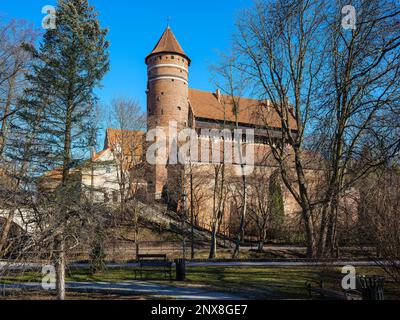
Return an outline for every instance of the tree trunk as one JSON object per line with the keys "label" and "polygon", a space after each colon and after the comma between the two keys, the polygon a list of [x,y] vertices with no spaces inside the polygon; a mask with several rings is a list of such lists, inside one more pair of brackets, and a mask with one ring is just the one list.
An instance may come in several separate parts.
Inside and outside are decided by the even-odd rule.
{"label": "tree trunk", "polygon": [[211,240],[210,249],[209,259],[215,259],[217,256],[217,234],[225,211],[224,202],[225,174],[225,164],[222,164],[221,168],[221,183],[220,192],[218,198],[218,204],[216,203],[217,201],[218,186],[219,168],[215,167],[215,178],[213,200],[213,220]]}
{"label": "tree trunk", "polygon": [[217,258],[217,235],[220,224],[220,220],[219,218],[220,214],[218,214],[218,216],[213,223],[212,227],[211,242],[210,250],[209,259],[213,259]]}
{"label": "tree trunk", "polygon": [[311,217],[310,211],[306,209],[303,209],[303,216],[305,216],[304,220],[305,222],[306,239],[307,245],[307,258],[311,259],[316,258],[317,251],[317,247],[315,238],[314,233],[314,228],[313,223]]}
{"label": "tree trunk", "polygon": [[265,241],[266,237],[266,233],[265,228],[264,230],[260,230],[259,237],[258,251],[261,252],[263,251]]}
{"label": "tree trunk", "polygon": [[[240,257],[240,245],[241,241],[243,241],[245,234],[245,224],[247,212],[247,181],[246,176],[243,172],[242,178],[243,184],[243,208],[241,218],[240,227],[238,236],[236,240],[235,248],[233,253],[232,256],[233,259],[236,259]],[[242,165],[242,170],[244,166],[245,165]]]}
{"label": "tree trunk", "polygon": [[327,212],[329,211],[330,204],[329,206],[329,203],[323,206],[321,214],[321,221],[319,235],[317,251],[317,257],[321,258],[325,255],[326,241],[328,234],[328,216]]}
{"label": "tree trunk", "polygon": [[[56,265],[57,291],[57,296],[58,300],[65,300],[65,272],[66,262],[65,249],[64,230],[65,224],[68,219],[67,212],[60,212],[60,218],[63,218],[64,224],[61,228],[61,234],[57,236],[56,241],[56,253],[57,261]],[[72,112],[73,107],[72,100],[71,98],[68,105],[68,110],[66,120],[65,134],[64,149],[63,161],[62,180],[62,186],[65,192],[72,192],[69,185],[70,175],[71,153]],[[68,197],[63,199],[64,206],[66,201],[71,201]],[[67,205],[65,209],[69,207]]]}
{"label": "tree trunk", "polygon": [[10,212],[5,220],[0,240],[0,258],[2,258],[6,253],[7,252],[3,252],[4,248],[6,247],[7,241],[12,224],[14,218],[15,212],[15,210],[10,210]]}
{"label": "tree trunk", "polygon": [[328,250],[327,255],[328,253],[328,257],[332,258],[336,257],[338,251],[337,230],[338,208],[338,202],[336,197],[335,197],[332,203],[328,229],[327,241],[326,246]]}
{"label": "tree trunk", "polygon": [[195,257],[195,252],[194,233],[194,207],[193,188],[193,178],[192,165],[190,168],[190,205],[191,233],[191,259],[193,260]]}
{"label": "tree trunk", "polygon": [[66,265],[65,252],[65,244],[64,240],[62,236],[58,236],[56,242],[56,248],[57,256],[56,254],[57,259],[56,264],[56,283],[57,299],[60,300],[65,300],[65,269]]}

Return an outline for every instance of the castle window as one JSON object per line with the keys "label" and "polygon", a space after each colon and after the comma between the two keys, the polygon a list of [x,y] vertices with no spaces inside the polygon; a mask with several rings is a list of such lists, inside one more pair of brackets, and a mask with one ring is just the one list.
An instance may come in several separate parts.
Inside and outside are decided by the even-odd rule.
{"label": "castle window", "polygon": [[171,79],[172,82],[174,82],[174,79]]}
{"label": "castle window", "polygon": [[175,57],[173,56],[171,56],[171,59],[175,59]]}
{"label": "castle window", "polygon": [[178,111],[181,111],[181,107],[179,106],[177,107]]}

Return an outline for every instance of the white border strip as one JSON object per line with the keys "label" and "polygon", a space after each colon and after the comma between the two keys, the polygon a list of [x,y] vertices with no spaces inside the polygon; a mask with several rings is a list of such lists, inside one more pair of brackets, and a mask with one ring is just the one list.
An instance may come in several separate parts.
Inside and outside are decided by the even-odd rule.
{"label": "white border strip", "polygon": [[148,82],[153,82],[157,80],[164,80],[162,79],[169,80],[167,79],[171,80],[172,79],[181,81],[185,83],[185,84],[189,84],[188,83],[187,81],[183,79],[178,77],[168,76],[158,76],[160,77],[156,77],[148,80],[150,81]]}
{"label": "white border strip", "polygon": [[154,69],[164,67],[175,67],[179,69],[181,69],[187,72],[188,73],[189,73],[188,69],[180,65],[174,64],[157,64],[159,65],[155,65],[149,68],[148,71],[152,71]]}

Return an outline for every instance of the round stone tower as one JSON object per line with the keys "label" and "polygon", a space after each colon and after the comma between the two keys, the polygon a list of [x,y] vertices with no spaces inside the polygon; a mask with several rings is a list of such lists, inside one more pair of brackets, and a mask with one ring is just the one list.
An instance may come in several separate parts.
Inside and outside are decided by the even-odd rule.
{"label": "round stone tower", "polygon": [[[167,27],[159,41],[151,53],[147,56],[145,61],[148,68],[147,101],[147,122],[148,130],[159,128],[163,129],[167,137],[167,154],[169,154],[169,146],[171,142],[169,138],[170,131],[170,127],[176,125],[176,130],[178,131],[188,126],[189,110],[188,93],[189,95],[188,83],[189,67],[191,62],[189,58],[185,53],[169,27]],[[157,199],[161,198],[162,193],[166,186],[169,178],[168,165],[156,165],[149,169],[149,192],[154,194]]]}

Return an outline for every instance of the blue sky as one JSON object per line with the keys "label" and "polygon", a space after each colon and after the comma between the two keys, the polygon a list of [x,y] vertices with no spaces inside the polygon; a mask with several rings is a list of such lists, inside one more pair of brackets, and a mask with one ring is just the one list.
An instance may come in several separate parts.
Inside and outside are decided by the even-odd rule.
{"label": "blue sky", "polygon": [[[182,47],[192,60],[192,65],[190,71],[190,87],[205,90],[214,90],[210,80],[209,66],[218,60],[218,51],[225,51],[229,49],[234,29],[235,19],[242,9],[252,5],[252,0],[210,0],[196,1],[184,0],[165,1],[154,0],[150,1],[122,0],[90,0],[100,14],[99,18],[103,27],[109,28],[111,70],[103,80],[103,88],[97,91],[99,98],[103,104],[108,103],[113,97],[126,96],[139,100],[143,108],[145,108],[146,68],[144,61],[145,56],[152,50],[167,25],[167,18],[171,16],[171,27]],[[39,29],[43,16],[40,9],[45,5],[54,5],[56,0],[0,0],[0,17],[24,19],[33,22]]]}

